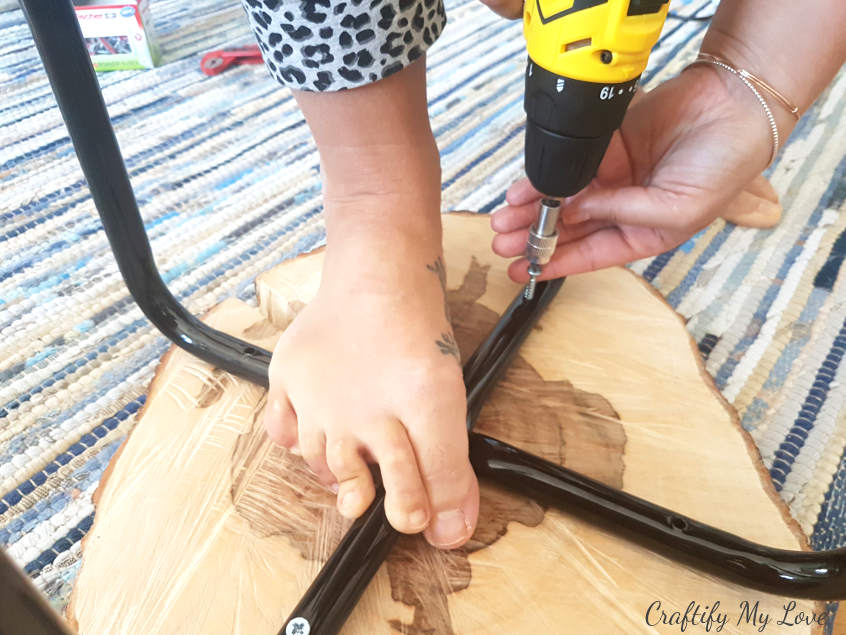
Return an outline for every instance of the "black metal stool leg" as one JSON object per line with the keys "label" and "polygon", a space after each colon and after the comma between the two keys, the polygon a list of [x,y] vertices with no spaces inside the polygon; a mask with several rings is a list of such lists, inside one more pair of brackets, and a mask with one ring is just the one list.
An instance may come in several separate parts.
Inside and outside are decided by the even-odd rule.
{"label": "black metal stool leg", "polygon": [[55,635],[69,635],[70,631],[66,627],[57,613],[52,610],[45,599],[28,578],[15,565],[7,555],[0,550],[0,634]]}
{"label": "black metal stool leg", "polygon": [[122,275],[131,294],[150,321],[167,337],[199,358],[225,370],[266,386],[270,352],[256,348],[248,343],[206,326],[189,313],[170,293],[158,272],[125,166],[71,2],[67,0],[35,0],[21,3],[97,209]]}

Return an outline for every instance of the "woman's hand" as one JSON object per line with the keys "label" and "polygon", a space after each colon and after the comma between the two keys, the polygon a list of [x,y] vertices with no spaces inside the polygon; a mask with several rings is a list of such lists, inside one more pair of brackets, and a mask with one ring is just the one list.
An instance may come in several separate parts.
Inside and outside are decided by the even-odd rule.
{"label": "woman's hand", "polygon": [[[564,201],[559,222],[559,245],[540,279],[548,279],[622,264],[661,253],[678,245],[728,210],[733,201],[765,168],[770,158],[772,143],[766,116],[752,92],[732,75],[704,64],[695,66],[651,92],[635,98],[619,131],[614,135],[595,179],[579,194]],[[505,257],[516,257],[524,253],[529,226],[537,219],[539,194],[525,178],[511,186],[506,195],[507,205],[493,213],[491,224],[497,234],[492,244],[494,252]],[[519,258],[508,271],[514,281],[528,281],[526,258]]]}

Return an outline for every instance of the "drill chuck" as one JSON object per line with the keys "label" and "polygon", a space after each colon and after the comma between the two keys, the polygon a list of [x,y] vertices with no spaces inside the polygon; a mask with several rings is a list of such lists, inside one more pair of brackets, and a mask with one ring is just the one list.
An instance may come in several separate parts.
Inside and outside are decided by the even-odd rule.
{"label": "drill chuck", "polygon": [[527,115],[525,150],[525,164],[527,176],[534,187],[545,195],[562,198],[576,194],[592,180],[605,153],[613,133],[621,124],[627,108],[634,94],[638,78],[619,83],[599,83],[563,77],[545,69],[529,59],[527,67],[524,105]]}
{"label": "drill chuck", "polygon": [[560,201],[544,197],[541,202],[538,220],[530,229],[526,250],[526,256],[529,263],[528,273],[530,278],[524,292],[524,297],[530,300],[533,296],[537,278],[542,272],[542,266],[550,261],[556,249],[558,237],[557,226],[560,209]]}
{"label": "drill chuck", "polygon": [[537,223],[530,228],[526,251],[526,256],[530,264],[544,265],[549,262],[556,248],[558,236],[557,225],[560,207],[560,203],[554,199],[542,199],[540,212]]}

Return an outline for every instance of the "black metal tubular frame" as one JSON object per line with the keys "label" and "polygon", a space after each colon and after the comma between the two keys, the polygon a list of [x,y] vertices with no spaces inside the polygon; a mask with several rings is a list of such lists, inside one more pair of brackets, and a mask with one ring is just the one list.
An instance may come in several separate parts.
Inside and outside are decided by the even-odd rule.
{"label": "black metal tubular frame", "polygon": [[[209,327],[197,320],[169,293],[157,270],[131,186],[70,0],[20,0],[119,267],[133,297],[155,326],[178,346],[225,370],[266,387],[270,353]],[[754,543],[604,485],[497,440],[470,431],[470,457],[476,473],[524,494],[529,493],[566,511],[575,510],[661,553],[716,575],[762,591],[795,597],[823,600],[846,599],[846,548],[812,553],[775,549]],[[292,615],[308,619],[312,635],[337,632],[392,546],[396,533],[385,520],[381,496],[353,525]],[[560,282],[540,285],[533,301],[517,298],[482,345],[467,362],[463,371],[468,393],[468,430],[472,427],[486,397],[542,311],[560,287]],[[6,585],[23,576],[0,557],[0,579]],[[0,633],[8,624],[0,613]],[[62,632],[60,626],[38,632]],[[50,624],[49,616],[42,615],[42,623]]]}
{"label": "black metal tubular frame", "polygon": [[195,355],[223,369],[267,387],[267,367],[271,354],[219,331],[207,328],[184,308],[170,293],[157,270],[140,214],[89,56],[83,54],[85,46],[70,0],[21,2],[34,38],[112,249],[125,282],[135,300],[147,317],[164,335]]}
{"label": "black metal tubular frame", "polygon": [[44,597],[26,575],[18,569],[9,557],[0,548],[0,635],[26,634],[31,635],[71,635],[69,630],[56,612],[52,610]]}

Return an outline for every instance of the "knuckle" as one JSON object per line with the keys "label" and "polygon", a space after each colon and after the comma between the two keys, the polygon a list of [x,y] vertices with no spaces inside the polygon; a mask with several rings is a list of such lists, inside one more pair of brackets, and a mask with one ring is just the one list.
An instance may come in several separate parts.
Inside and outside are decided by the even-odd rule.
{"label": "knuckle", "polygon": [[302,456],[306,463],[308,464],[312,471],[319,475],[325,472],[327,468],[326,467],[324,457],[313,449],[308,449],[302,448]]}
{"label": "knuckle", "polygon": [[445,465],[437,469],[426,474],[425,480],[431,491],[459,491],[463,492],[471,484],[465,470]]}
{"label": "knuckle", "polygon": [[419,510],[425,510],[428,516],[428,504],[425,497],[419,496],[414,498],[406,497],[399,495],[391,497],[387,495],[385,501],[385,510],[391,524],[399,530],[407,532],[421,530],[419,514]]}
{"label": "knuckle", "polygon": [[269,438],[278,445],[285,447],[291,447],[297,440],[297,428],[296,421],[291,421],[288,417],[271,415],[263,417],[263,426]]}
{"label": "knuckle", "polygon": [[413,532],[413,528],[411,527],[406,513],[401,510],[395,510],[388,507],[385,511],[388,521],[394,529],[402,533],[408,534]]}
{"label": "knuckle", "polygon": [[351,463],[351,452],[350,443],[345,439],[337,439],[326,444],[326,460],[329,466],[334,469],[337,468],[343,469],[346,473]]}
{"label": "knuckle", "polygon": [[277,415],[276,421],[278,426],[279,427],[289,433],[295,435],[298,427],[298,420],[296,415],[289,406],[285,402],[281,408]]}
{"label": "knuckle", "polygon": [[349,490],[365,490],[366,482],[362,473],[347,473],[343,474],[334,473],[336,478],[341,492]]}
{"label": "knuckle", "polygon": [[402,448],[393,447],[384,452],[379,462],[381,468],[385,471],[393,473],[407,471],[413,464],[414,460],[406,449]]}
{"label": "knuckle", "polygon": [[376,441],[380,464],[382,458],[388,455],[407,451],[409,444],[407,432],[403,425],[388,425],[378,431],[378,436],[373,439]]}
{"label": "knuckle", "polygon": [[313,457],[306,457],[304,454],[304,458],[310,469],[320,480],[325,482],[334,478],[328,470],[325,464],[321,458]]}
{"label": "knuckle", "polygon": [[301,434],[300,445],[300,449],[303,457],[310,466],[325,466],[326,457],[325,456],[325,447],[312,439],[301,438],[305,436]]}
{"label": "knuckle", "polygon": [[411,511],[420,507],[426,502],[426,496],[422,487],[415,487],[405,484],[406,485],[395,486],[388,491],[386,489],[386,494],[390,499],[391,507],[404,511]]}
{"label": "knuckle", "polygon": [[437,470],[426,474],[425,479],[426,485],[429,491],[432,492],[434,497],[440,500],[447,499],[451,501],[463,497],[464,494],[472,488],[475,476],[471,468],[458,467],[446,465]]}
{"label": "knuckle", "polygon": [[297,441],[297,436],[296,431],[287,428],[283,426],[268,426],[267,431],[268,437],[276,444],[283,447],[288,448],[292,447]]}
{"label": "knuckle", "polygon": [[[612,224],[617,225],[626,225],[625,211],[612,206],[608,209],[607,214],[608,221]],[[590,218],[589,212],[587,218]]]}
{"label": "knuckle", "polygon": [[666,236],[666,232],[660,229],[656,229],[649,233],[642,246],[641,249],[645,256],[656,255],[676,245],[669,244],[673,242]]}
{"label": "knuckle", "polygon": [[586,268],[591,271],[595,270],[597,267],[597,257],[595,251],[589,241],[578,241],[577,247],[580,258],[585,264]]}

